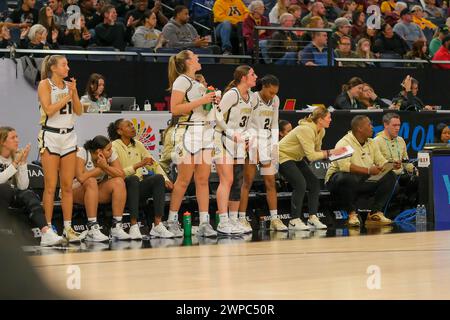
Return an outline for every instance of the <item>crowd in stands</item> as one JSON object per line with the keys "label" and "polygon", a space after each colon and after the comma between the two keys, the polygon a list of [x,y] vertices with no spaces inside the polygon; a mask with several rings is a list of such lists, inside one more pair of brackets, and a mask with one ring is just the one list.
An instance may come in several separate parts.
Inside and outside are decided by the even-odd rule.
{"label": "crowd in stands", "polygon": [[[328,43],[330,43],[332,65],[366,67],[375,66],[370,62],[333,61],[337,58],[373,59],[377,58],[419,60],[448,60],[450,54],[447,43],[450,39],[448,29],[450,25],[448,1],[444,0],[384,0],[216,0],[155,0],[18,0],[14,10],[3,5],[0,21],[0,48],[7,48],[14,43],[18,48],[37,49],[57,49],[66,46],[88,47],[92,46],[107,47],[123,50],[127,47],[145,48],[155,50],[167,48],[169,52],[188,48],[195,49],[199,53],[260,55],[266,63],[314,65],[329,65]],[[289,28],[295,27],[310,28],[326,28],[333,31],[327,32],[288,30],[258,30],[256,38],[255,28],[267,26]],[[381,15],[366,13],[369,6],[377,6]],[[79,7],[81,15],[75,15],[72,4]],[[436,64],[441,68],[450,68],[450,64]],[[420,64],[412,62],[408,66],[419,66]]]}

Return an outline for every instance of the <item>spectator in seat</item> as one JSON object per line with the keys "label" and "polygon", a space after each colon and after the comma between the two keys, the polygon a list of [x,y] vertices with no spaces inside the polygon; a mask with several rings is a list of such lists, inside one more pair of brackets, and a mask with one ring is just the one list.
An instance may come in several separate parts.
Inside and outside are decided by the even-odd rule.
{"label": "spectator in seat", "polygon": [[[316,16],[310,19],[310,23],[305,27],[310,28],[325,28],[325,25],[323,21],[320,17]],[[300,38],[301,44],[301,48],[303,48],[307,46],[312,40],[312,33],[308,31],[302,34]]]}
{"label": "spectator in seat", "polygon": [[285,120],[279,120],[279,140],[280,140],[288,134],[293,128],[292,129],[292,125],[289,121]]}
{"label": "spectator in seat", "polygon": [[[331,39],[333,49],[336,49],[340,40],[342,36],[350,36],[352,26],[349,20],[345,18],[342,17],[335,20],[335,25],[336,31],[332,34]],[[350,48],[353,48],[353,44],[352,47]]]}
{"label": "spectator in seat", "polygon": [[105,4],[110,4],[114,6],[116,8],[117,16],[121,18],[125,19],[125,17],[126,13],[135,8],[134,3],[133,5],[134,0],[107,0],[107,3]]}
{"label": "spectator in seat", "polygon": [[326,18],[326,10],[323,3],[321,2],[314,2],[311,8],[311,12],[304,17],[301,22],[302,22],[302,26],[305,26],[309,24],[311,18],[316,16],[320,17],[323,21],[325,27],[328,27],[328,22]]}
{"label": "spectator in seat", "polygon": [[414,5],[411,10],[412,16],[412,22],[419,26],[422,30],[426,30],[427,29],[431,30],[435,30],[438,26],[432,22],[424,17],[424,13],[422,7],[418,5]]}
{"label": "spectator in seat", "polygon": [[389,105],[382,100],[382,99],[378,97],[373,88],[369,84],[365,83],[364,83],[359,97],[357,98],[360,103],[363,107],[364,108],[369,110],[374,109],[388,109]]}
{"label": "spectator in seat", "polygon": [[323,0],[323,2],[326,12],[325,16],[328,21],[335,21],[341,15],[342,11],[335,3],[334,0]]}
{"label": "spectator in seat", "polygon": [[429,18],[445,18],[444,11],[436,6],[436,0],[424,0],[425,4],[424,8],[425,12]]}
{"label": "spectator in seat", "polygon": [[343,5],[343,10],[341,14],[341,17],[343,17],[347,15],[349,15],[350,19],[353,15],[353,12],[357,10],[358,4],[353,0],[346,0]]}
{"label": "spectator in seat", "polygon": [[103,19],[103,23],[99,24],[95,27],[95,38],[97,46],[113,47],[122,51],[126,48],[127,28],[121,23],[117,21],[117,13],[115,8],[111,5],[106,5],[103,9],[102,13]]}
{"label": "spectator in seat", "polygon": [[[249,15],[245,19],[243,23],[243,34],[246,40],[248,54],[252,54],[254,46],[254,30],[255,26],[269,26],[270,24],[267,18],[263,15],[264,11],[264,4],[261,0],[256,0],[249,4]],[[259,30],[258,32],[260,41],[267,39],[270,35],[270,30]]]}
{"label": "spectator in seat", "polygon": [[[125,21],[129,21],[130,17],[132,17],[132,21],[130,23],[131,27],[136,28],[140,22],[143,19],[149,5],[149,0],[137,0],[136,3],[136,8],[130,11],[126,14]],[[161,5],[161,1],[154,1],[154,7],[150,11],[156,14],[157,22],[157,27],[162,28],[169,21],[167,17],[163,14]]]}
{"label": "spectator in seat", "polygon": [[89,45],[91,39],[91,35],[85,24],[85,17],[82,15],[80,15],[79,19],[79,23],[80,29],[76,28],[76,25],[72,26],[72,27],[65,30],[61,41],[63,45],[74,46],[79,46],[84,48]]}
{"label": "spectator in seat", "polygon": [[[180,5],[176,7],[175,6],[174,15],[167,24],[163,27],[162,31],[162,35],[167,42],[167,47],[172,48],[182,49],[187,48],[207,48],[210,43],[206,37],[200,38],[196,30],[192,25],[188,23],[189,19],[189,12],[187,6]],[[214,48],[210,47],[212,49]]]}
{"label": "spectator in seat", "polygon": [[92,113],[108,111],[110,110],[110,103],[107,97],[105,90],[105,78],[100,74],[92,73],[89,78],[86,87],[86,94],[81,97],[80,101],[84,108],[84,112]]}
{"label": "spectator in seat", "polygon": [[361,96],[364,83],[361,78],[353,77],[347,83],[342,86],[342,91],[340,95],[336,99],[334,106],[335,109],[344,109],[342,110],[351,109],[364,109],[364,106],[357,99]]}
{"label": "spectator in seat", "polygon": [[354,41],[358,42],[360,39],[364,38],[369,40],[372,46],[374,44],[376,39],[378,35],[378,29],[372,28],[366,25],[362,34],[359,35]]}
{"label": "spectator in seat", "polygon": [[[32,26],[29,30],[25,28],[22,32],[20,36],[19,48],[24,49],[49,50],[53,50],[58,49],[57,38],[57,34],[54,33],[52,36],[52,42],[47,42],[47,30],[43,25],[37,24]],[[45,54],[34,54],[34,57],[43,57]]]}
{"label": "spectator in seat", "polygon": [[381,3],[381,13],[384,15],[388,13],[391,13],[395,11],[395,6],[397,2],[397,0],[386,0]]}
{"label": "spectator in seat", "polygon": [[377,38],[373,47],[374,53],[378,53],[382,54],[385,53],[390,54],[395,53],[402,57],[406,54],[409,48],[405,40],[395,33],[393,32],[393,28],[388,23],[384,23],[381,27],[381,32]]}
{"label": "spectator in seat", "polygon": [[[298,5],[290,5],[287,12],[293,15],[295,20],[294,27],[301,27],[302,8]],[[301,36],[302,32],[296,32],[297,35]]]}
{"label": "spectator in seat", "polygon": [[48,1],[47,5],[51,8],[53,12],[53,16],[56,24],[61,27],[66,27],[67,25],[67,20],[68,16],[64,9],[63,5],[62,0],[48,0]]}
{"label": "spectator in seat", "polygon": [[54,35],[56,34],[57,40],[61,39],[62,34],[60,34],[60,29],[58,25],[56,25],[53,13],[53,11],[50,6],[45,6],[40,9],[39,14],[38,23],[44,26],[47,30],[48,35],[47,38],[47,42],[51,42]]}
{"label": "spectator in seat", "polygon": [[450,130],[449,126],[445,123],[440,123],[436,125],[434,133],[434,142],[437,143],[447,143],[447,145],[450,141]]}
{"label": "spectator in seat", "polygon": [[[371,50],[371,44],[370,40],[365,38],[361,38],[358,42],[357,44],[356,53],[357,57],[361,59],[374,59],[376,58],[372,51]],[[375,66],[373,62],[363,62],[364,66],[368,66],[372,67]]]}
{"label": "spectator in seat", "polygon": [[[384,216],[383,211],[396,185],[396,176],[394,172],[389,172],[382,178],[375,182],[370,182],[366,180],[371,176],[379,174],[388,160],[383,157],[377,145],[371,138],[373,134],[373,128],[370,119],[364,115],[356,115],[351,122],[351,130],[340,140],[336,143],[336,148],[350,146],[354,149],[354,153],[350,157],[332,162],[326,174],[325,181],[327,187],[335,198],[339,200],[349,215],[347,223],[349,227],[359,227],[360,223],[357,212],[356,201],[357,197],[363,195],[369,195],[375,197],[371,202],[371,212],[368,214],[365,225],[387,225],[392,224],[392,221]],[[399,169],[401,164],[395,163],[394,168]]]}
{"label": "spectator in seat", "polygon": [[437,51],[438,51],[442,44],[442,40],[449,34],[448,27],[444,26],[437,29],[434,36],[429,45],[429,53],[431,57],[433,57]]}
{"label": "spectator in seat", "polygon": [[[312,32],[312,42],[305,47],[301,53],[301,63],[306,66],[328,66],[328,60],[327,37],[327,32]],[[334,54],[331,50],[331,63],[332,67],[334,64]]]}
{"label": "spectator in seat", "polygon": [[269,14],[269,20],[271,24],[276,24],[276,25],[280,24],[280,18],[282,14],[287,13],[288,13],[288,7],[290,6],[291,2],[290,0],[277,0],[276,4],[272,9]]}
{"label": "spectator in seat", "polygon": [[427,110],[429,111],[434,109],[432,106],[424,104],[421,99],[417,96],[419,88],[419,82],[415,79],[408,75],[403,81],[401,85],[402,89],[400,93],[392,100],[394,104],[398,110],[403,110],[414,111]]}
{"label": "spectator in seat", "polygon": [[407,9],[403,9],[400,15],[402,20],[394,26],[393,31],[403,39],[404,39],[410,48],[412,48],[413,43],[418,40],[423,40],[426,42],[425,36],[422,30],[416,24],[412,23],[412,17],[411,12]]}
{"label": "spectator in seat", "polygon": [[80,0],[79,4],[81,13],[85,18],[86,24],[86,28],[89,30],[93,30],[99,24],[103,22],[102,14],[101,12],[103,8],[105,5],[104,0],[98,0],[95,6],[94,5],[94,0]]}
{"label": "spectator in seat", "polygon": [[19,139],[17,133],[14,128],[8,127],[0,127],[0,207],[6,210],[10,207],[17,208],[25,208],[24,212],[33,225],[39,228],[42,234],[40,246],[51,246],[61,244],[65,241],[59,236],[48,226],[40,200],[38,195],[29,189],[29,178],[27,168],[27,160],[30,149],[29,143],[24,149],[19,150]]}
{"label": "spectator in seat", "polygon": [[[352,51],[351,46],[351,38],[345,35],[340,38],[340,39],[338,43],[338,47],[334,52],[336,58],[350,58],[357,59],[359,58],[356,53],[357,52]],[[365,66],[363,62],[351,61],[339,61],[337,66],[344,67],[363,67]]]}
{"label": "spectator in seat", "polygon": [[155,29],[157,22],[156,14],[151,11],[147,11],[144,15],[143,19],[141,20],[141,24],[143,21],[143,25],[137,27],[134,34],[133,33],[132,42],[135,47],[144,48],[155,48],[161,35],[161,31]]}
{"label": "spectator in seat", "polygon": [[355,11],[352,18],[353,23],[351,33],[352,38],[356,39],[357,38],[364,32],[366,25],[365,21],[366,17],[364,12],[360,11]]}
{"label": "spectator in seat", "polygon": [[[442,44],[438,51],[437,51],[433,57],[432,61],[450,61],[450,35],[448,35],[442,40]],[[450,69],[450,64],[436,64],[435,66],[441,69]]]}
{"label": "spectator in seat", "polygon": [[27,27],[31,27],[33,25],[37,24],[38,20],[38,10],[35,9],[36,0],[23,0],[22,5],[12,12],[9,16],[6,21],[9,25],[7,26],[23,29]]}
{"label": "spectator in seat", "polygon": [[[274,63],[278,65],[294,65],[298,63],[299,39],[295,33],[291,31],[279,30],[273,34],[269,43],[268,44],[268,48],[269,56],[275,61]],[[295,22],[293,15],[286,13],[280,17],[281,26],[284,28],[291,28]]]}
{"label": "spectator in seat", "polygon": [[222,50],[224,54],[232,54],[231,34],[233,29],[240,23],[242,23],[248,14],[248,10],[244,3],[240,0],[216,0],[213,7],[214,19],[214,23],[217,23],[216,31],[220,38],[222,43]]}
{"label": "spectator in seat", "polygon": [[[0,48],[3,49],[10,47],[13,44],[11,40],[11,36],[10,31],[6,24],[0,23]],[[0,56],[1,57],[3,56],[3,52]]]}
{"label": "spectator in seat", "polygon": [[400,19],[400,14],[402,10],[408,7],[408,5],[404,2],[400,1],[395,4],[395,8],[394,10],[390,12],[386,12],[384,15],[384,21],[394,27]]}
{"label": "spectator in seat", "polygon": [[[421,40],[417,40],[413,45],[411,50],[405,55],[405,59],[412,60],[424,60],[428,61],[431,59],[427,53],[428,47],[427,49],[427,44],[425,41]],[[411,67],[420,68],[424,68],[425,66],[424,64],[420,63],[408,63],[410,64],[406,64],[406,66]]]}

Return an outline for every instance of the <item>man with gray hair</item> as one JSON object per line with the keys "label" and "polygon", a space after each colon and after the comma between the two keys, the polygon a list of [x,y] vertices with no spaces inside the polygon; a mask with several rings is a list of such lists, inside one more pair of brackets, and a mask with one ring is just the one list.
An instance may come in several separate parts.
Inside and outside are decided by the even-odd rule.
{"label": "man with gray hair", "polygon": [[[299,37],[295,33],[291,31],[285,30],[280,30],[273,34],[269,43],[268,44],[268,48],[269,56],[275,61],[274,63],[278,65],[294,65],[298,63],[298,59],[297,57],[299,49],[300,41]],[[289,13],[285,13],[280,16],[281,27],[286,28],[292,28],[295,22],[295,19],[293,15]]]}

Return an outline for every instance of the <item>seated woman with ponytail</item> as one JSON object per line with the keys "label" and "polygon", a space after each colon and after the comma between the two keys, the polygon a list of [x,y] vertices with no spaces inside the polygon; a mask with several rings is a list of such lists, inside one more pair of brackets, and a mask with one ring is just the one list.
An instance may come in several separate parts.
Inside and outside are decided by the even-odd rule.
{"label": "seated woman with ponytail", "polygon": [[[280,165],[279,170],[281,174],[289,183],[293,189],[291,204],[291,214],[292,218],[289,222],[288,230],[293,230],[326,229],[327,227],[317,217],[320,187],[319,180],[314,174],[309,167],[307,161],[311,162],[324,159],[328,159],[331,155],[340,155],[346,151],[346,147],[330,150],[321,150],[322,142],[325,135],[325,129],[330,127],[331,119],[331,113],[323,106],[319,106],[314,110],[310,116],[305,119],[301,119],[296,127],[285,136],[279,143],[279,161]],[[307,188],[308,190],[308,200],[309,214],[308,225],[305,225],[301,218],[304,197]]]}
{"label": "seated woman with ponytail", "polygon": [[[154,223],[150,232],[150,237],[171,238],[177,236],[182,236],[182,234],[175,234],[167,230],[162,221],[162,217],[164,213],[165,193],[165,187],[171,190],[174,186],[165,173],[140,141],[133,139],[136,135],[136,131],[132,123],[128,120],[123,119],[119,119],[108,126],[108,133],[109,137],[112,141],[113,150],[117,153],[118,159],[125,174],[125,183],[127,191],[127,206],[130,212],[131,218],[131,223],[130,234],[131,238],[137,240],[142,238],[138,223],[139,211],[139,204],[144,203],[151,196],[153,200],[154,214]],[[154,172],[154,175],[144,175],[144,168],[149,172]]]}
{"label": "seated woman with ponytail", "polygon": [[101,232],[97,219],[97,214],[98,204],[112,203],[112,207],[113,221],[111,231],[111,236],[119,240],[129,240],[130,236],[124,231],[121,222],[126,200],[126,190],[124,180],[125,175],[118,159],[117,155],[112,149],[112,144],[109,139],[100,135],[86,142],[83,147],[78,148],[76,168],[76,178],[73,183],[73,194],[75,203],[84,204],[88,218],[88,232],[86,236],[86,241],[100,242],[109,241],[109,238]]}

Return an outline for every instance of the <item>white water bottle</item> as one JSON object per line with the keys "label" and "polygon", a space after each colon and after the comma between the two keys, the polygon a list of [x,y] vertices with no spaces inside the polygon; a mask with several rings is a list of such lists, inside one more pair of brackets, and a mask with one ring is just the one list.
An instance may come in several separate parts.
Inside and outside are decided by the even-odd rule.
{"label": "white water bottle", "polygon": [[151,105],[149,101],[150,100],[145,100],[144,105],[144,111],[151,111]]}

